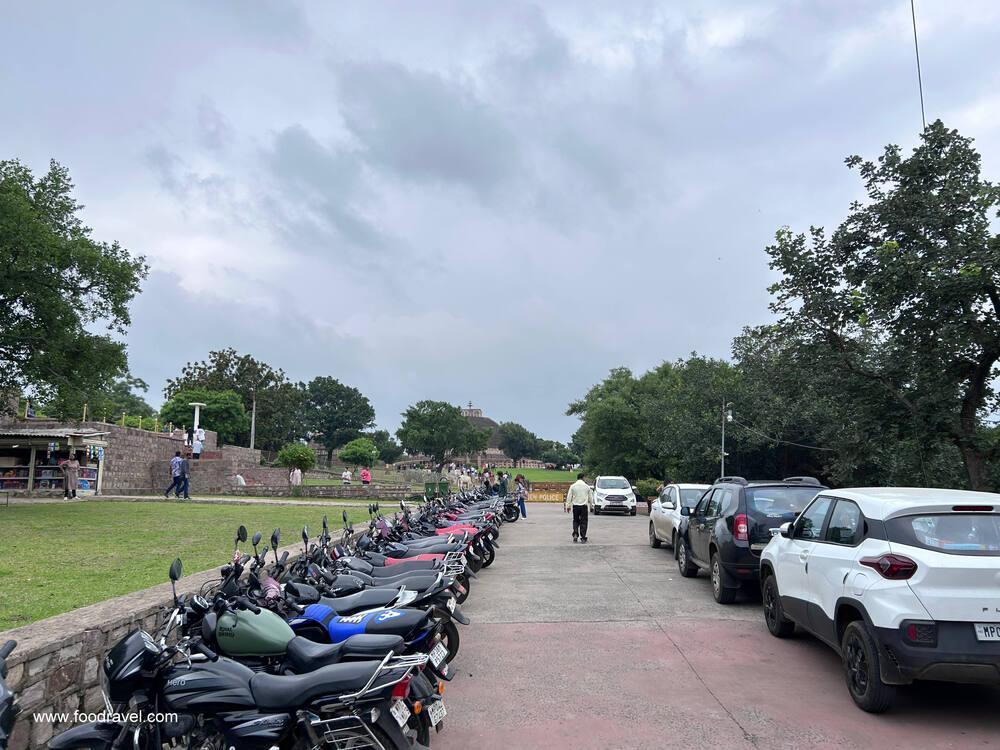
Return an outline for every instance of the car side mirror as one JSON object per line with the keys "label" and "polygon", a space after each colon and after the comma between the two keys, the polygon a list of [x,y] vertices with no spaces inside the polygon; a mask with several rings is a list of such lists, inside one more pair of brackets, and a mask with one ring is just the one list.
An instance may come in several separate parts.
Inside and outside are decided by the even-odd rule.
{"label": "car side mirror", "polygon": [[664,510],[666,510],[671,511],[675,509],[675,507],[674,503],[667,501],[669,502],[665,502],[661,503],[662,506]]}
{"label": "car side mirror", "polygon": [[687,517],[691,515],[691,513],[692,509],[690,507],[686,506],[682,506],[681,510],[680,511],[681,516]]}
{"label": "car side mirror", "polygon": [[787,522],[782,524],[779,528],[779,532],[782,537],[788,538],[792,538],[793,528],[793,522]]}

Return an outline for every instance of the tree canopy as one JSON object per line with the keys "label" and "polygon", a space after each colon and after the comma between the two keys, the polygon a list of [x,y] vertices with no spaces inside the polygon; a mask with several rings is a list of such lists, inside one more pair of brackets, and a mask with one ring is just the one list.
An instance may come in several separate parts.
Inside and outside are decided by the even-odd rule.
{"label": "tree canopy", "polygon": [[[0,394],[25,392],[43,400],[51,398],[60,390],[86,392],[104,387],[111,379],[127,375],[126,345],[111,335],[125,333],[130,323],[129,307],[148,271],[143,256],[134,256],[116,242],[97,241],[79,217],[82,206],[73,198],[73,184],[66,168],[52,160],[47,173],[37,179],[21,161],[0,161],[0,369]],[[0,398],[0,409],[7,404],[7,398]]]}
{"label": "tree canopy", "polygon": [[368,438],[362,437],[353,440],[347,443],[343,448],[338,451],[338,457],[345,465],[362,466],[371,466],[378,456],[378,450],[374,442]]}
{"label": "tree canopy", "polygon": [[403,420],[396,434],[404,448],[411,453],[421,453],[431,457],[440,468],[448,455],[464,453],[472,454],[485,450],[489,437],[489,431],[476,429],[462,413],[460,408],[442,401],[424,400],[411,406],[402,414]]}
{"label": "tree canopy", "polygon": [[375,445],[379,452],[379,459],[386,464],[390,464],[399,459],[403,452],[403,448],[391,435],[387,430],[375,430],[367,435]]}
{"label": "tree canopy", "polygon": [[314,451],[306,445],[299,443],[289,443],[280,449],[277,456],[276,464],[290,469],[297,468],[304,472],[308,471],[314,467],[316,462],[316,456]]}
{"label": "tree canopy", "polygon": [[514,463],[515,467],[522,458],[536,457],[539,451],[539,440],[537,436],[526,428],[516,422],[505,422],[499,426],[499,446]]}
{"label": "tree canopy", "polygon": [[332,377],[316,377],[306,387],[305,415],[310,429],[320,433],[318,439],[327,450],[328,460],[332,459],[333,452],[353,439],[374,424],[375,412],[368,399],[356,388],[344,384]]}
{"label": "tree canopy", "polygon": [[235,444],[248,429],[249,419],[239,394],[233,391],[211,391],[204,389],[185,389],[177,392],[161,407],[160,418],[163,422],[172,422],[175,427],[193,426],[193,409],[189,403],[204,403],[200,413],[200,426],[217,432],[221,443]]}

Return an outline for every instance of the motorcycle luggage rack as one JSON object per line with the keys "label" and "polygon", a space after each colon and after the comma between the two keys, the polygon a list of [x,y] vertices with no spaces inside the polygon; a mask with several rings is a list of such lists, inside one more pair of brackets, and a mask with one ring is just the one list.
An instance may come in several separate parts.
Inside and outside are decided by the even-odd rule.
{"label": "motorcycle luggage rack", "polygon": [[[429,660],[429,655],[424,653],[397,656],[390,652],[385,656],[364,687],[354,693],[339,696],[339,701],[343,703],[349,703],[357,700],[373,690],[381,690],[396,685],[409,675],[413,669],[425,665]],[[380,675],[393,670],[403,670],[401,674],[393,680],[375,685]]]}
{"label": "motorcycle luggage rack", "polygon": [[311,735],[317,740],[321,731],[324,746],[331,750],[386,750],[365,722],[358,716],[352,714],[330,719],[320,719],[310,720],[309,727]]}

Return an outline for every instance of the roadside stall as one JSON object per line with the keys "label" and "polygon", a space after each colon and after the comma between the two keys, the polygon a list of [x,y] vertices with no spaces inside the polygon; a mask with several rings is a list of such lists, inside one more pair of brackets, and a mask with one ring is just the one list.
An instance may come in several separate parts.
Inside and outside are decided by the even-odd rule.
{"label": "roadside stall", "polygon": [[77,496],[98,494],[101,489],[105,456],[108,444],[105,438],[108,433],[88,428],[56,427],[21,427],[14,425],[0,428],[0,492],[26,494],[35,492],[62,495],[65,475],[60,467],[72,454],[76,454],[80,463]]}

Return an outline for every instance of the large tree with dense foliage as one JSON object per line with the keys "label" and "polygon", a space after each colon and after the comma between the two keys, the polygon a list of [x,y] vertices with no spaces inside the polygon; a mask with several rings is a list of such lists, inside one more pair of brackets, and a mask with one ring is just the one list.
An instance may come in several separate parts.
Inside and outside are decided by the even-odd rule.
{"label": "large tree with dense foliage", "polygon": [[459,407],[440,401],[424,400],[412,405],[402,414],[403,420],[396,434],[404,448],[411,453],[420,453],[431,457],[440,468],[449,454],[475,454],[485,449],[489,436],[489,431],[476,429],[462,413]]}
{"label": "large tree with dense foliage", "polygon": [[348,442],[343,448],[338,451],[338,457],[345,465],[362,466],[372,466],[378,456],[378,450],[374,442],[370,439],[366,437],[361,437]]}
{"label": "large tree with dense foliage", "polygon": [[[47,173],[36,178],[28,167],[16,161],[0,161],[0,395],[25,391],[35,397],[52,398],[60,389],[86,391],[102,388],[113,379],[128,374],[125,345],[108,334],[90,330],[103,328],[113,334],[124,334],[130,323],[129,307],[148,271],[143,257],[132,255],[116,242],[96,241],[78,216],[82,206],[72,196],[73,185],[67,169],[53,161]],[[0,398],[0,409],[7,405],[7,398]]]}
{"label": "large tree with dense foliage", "polygon": [[211,391],[203,389],[187,389],[176,392],[160,409],[160,419],[165,423],[172,422],[175,427],[193,426],[193,408],[190,403],[204,403],[200,413],[200,426],[217,432],[221,443],[232,444],[239,442],[248,429],[249,419],[240,396],[234,391]]}
{"label": "large tree with dense foliage", "polygon": [[55,396],[39,405],[39,411],[50,417],[73,420],[81,418],[86,404],[88,419],[114,422],[124,414],[131,417],[138,416],[145,418],[154,417],[156,412],[139,393],[148,391],[148,386],[142,379],[129,376],[115,378],[109,382],[86,390],[72,386],[61,387],[56,392]]}
{"label": "large tree with dense foliage", "polygon": [[536,435],[520,424],[513,422],[504,422],[499,427],[499,446],[513,462],[515,467],[521,459],[536,456],[539,452],[539,440]]}
{"label": "large tree with dense foliage", "polygon": [[375,445],[379,452],[379,459],[386,464],[394,463],[403,454],[403,448],[392,436],[387,430],[376,430],[366,435]]}
{"label": "large tree with dense foliage", "polygon": [[781,278],[772,288],[779,332],[813,355],[818,369],[835,367],[844,374],[837,384],[855,383],[852,393],[875,406],[879,426],[890,433],[908,434],[923,442],[945,435],[961,456],[970,488],[989,489],[989,463],[997,458],[1000,445],[984,420],[999,407],[994,375],[1000,354],[1000,237],[991,226],[1000,205],[1000,189],[981,177],[980,158],[971,141],[937,121],[926,128],[917,147],[906,157],[898,146],[889,145],[875,162],[851,156],[846,163],[861,174],[868,200],[852,204],[846,220],[829,236],[819,227],[804,235],[783,228],[767,251]]}
{"label": "large tree with dense foliage", "polygon": [[375,412],[368,399],[356,388],[344,384],[332,377],[316,377],[306,387],[306,401],[305,410],[307,423],[311,431],[320,433],[319,440],[327,450],[327,459],[331,461],[334,451],[360,435],[362,431],[368,429],[374,424]]}
{"label": "large tree with dense foliage", "polygon": [[[274,451],[290,441],[305,436],[304,411],[305,396],[303,385],[289,382],[283,370],[248,355],[239,353],[233,347],[217,351],[210,351],[206,360],[186,363],[179,377],[167,381],[164,394],[168,399],[182,389],[199,388],[214,391],[230,390],[240,394],[246,412],[252,415],[256,406],[255,446]],[[249,428],[245,435],[236,436],[241,443],[250,444]]]}

